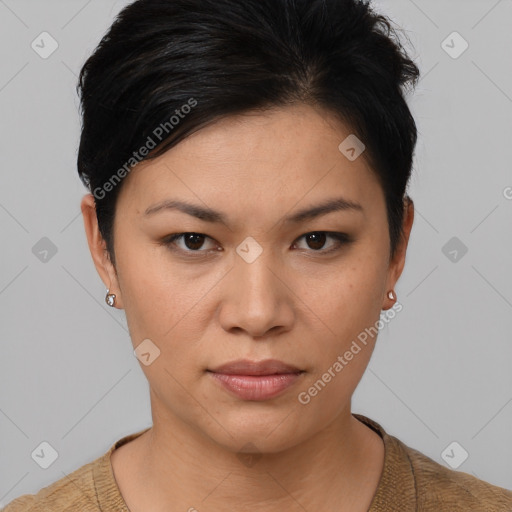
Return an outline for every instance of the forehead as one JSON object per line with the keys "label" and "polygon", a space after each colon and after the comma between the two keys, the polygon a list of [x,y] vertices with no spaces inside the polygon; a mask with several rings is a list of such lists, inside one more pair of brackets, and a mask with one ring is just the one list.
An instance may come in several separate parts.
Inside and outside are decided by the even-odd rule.
{"label": "forehead", "polygon": [[351,161],[339,148],[340,144],[352,135],[350,129],[327,111],[305,105],[296,106],[241,114],[223,118],[197,131],[156,159],[143,161],[126,177],[121,195],[128,199],[125,206],[136,208],[140,215],[151,205],[164,200],[177,197],[210,205],[238,206],[247,213],[261,214],[262,209],[289,208],[300,202],[307,204],[320,197],[340,195],[358,202],[374,201],[382,192],[374,173],[369,167],[363,155]]}

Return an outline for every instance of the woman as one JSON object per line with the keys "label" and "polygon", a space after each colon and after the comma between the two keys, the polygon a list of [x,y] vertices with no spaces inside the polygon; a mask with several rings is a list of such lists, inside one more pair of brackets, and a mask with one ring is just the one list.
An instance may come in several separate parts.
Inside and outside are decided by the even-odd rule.
{"label": "woman", "polygon": [[376,342],[380,314],[399,306],[394,289],[403,269],[414,215],[413,201],[406,194],[417,136],[416,127],[404,97],[404,87],[415,84],[420,72],[404,51],[388,19],[375,13],[368,4],[355,0],[138,0],[123,10],[80,73],[83,124],[78,160],[79,175],[90,190],[81,205],[90,252],[106,290],[107,305],[125,310],[134,350],[150,385],[153,426],[119,440],[106,454],[34,495],[24,495],[7,506],[6,511],[226,511],[328,510],[367,511],[512,511],[512,493],[461,472],[449,470],[385,432],[373,419],[351,413],[351,398],[367,366]]}

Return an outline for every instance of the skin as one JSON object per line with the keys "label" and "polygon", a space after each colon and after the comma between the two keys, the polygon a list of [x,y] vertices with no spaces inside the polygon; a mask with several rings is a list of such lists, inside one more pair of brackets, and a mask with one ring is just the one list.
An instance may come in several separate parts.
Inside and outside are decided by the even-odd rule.
{"label": "skin", "polygon": [[[147,337],[160,349],[160,356],[142,369],[149,381],[153,426],[148,432],[113,452],[111,460],[115,478],[130,511],[224,511],[234,509],[241,511],[368,510],[383,468],[384,452],[382,438],[351,415],[351,398],[369,362],[377,338],[369,338],[366,346],[305,406],[298,401],[298,393],[306,391],[345,353],[361,331],[377,323],[381,310],[391,308],[395,302],[387,297],[402,273],[414,212],[412,201],[405,204],[404,236],[392,261],[389,257],[389,240],[384,193],[363,156],[350,162],[337,147],[352,132],[328,112],[303,104],[227,117],[198,131],[155,160],[140,162],[125,179],[118,201],[114,226],[116,267],[111,264],[98,229],[92,194],[84,197],[81,206],[90,250],[100,278],[116,297],[116,307],[125,310],[134,349]],[[245,401],[224,390],[205,370],[240,358],[258,360],[276,358],[305,371],[295,383],[278,397],[264,401]],[[224,212],[230,224],[210,223],[175,210],[164,210],[148,216],[143,213],[149,207],[171,197]],[[363,211],[336,211],[292,226],[281,222],[284,217],[299,210],[341,196],[362,205]],[[316,243],[303,236],[320,230],[351,234],[353,241],[326,255],[321,252],[339,245],[329,236]],[[263,251],[250,265],[235,250],[248,237],[254,237]],[[207,237],[186,245],[184,238],[174,242],[175,251],[160,241],[173,233],[202,233]],[[236,457],[240,451],[259,454],[255,463],[249,466]]]}

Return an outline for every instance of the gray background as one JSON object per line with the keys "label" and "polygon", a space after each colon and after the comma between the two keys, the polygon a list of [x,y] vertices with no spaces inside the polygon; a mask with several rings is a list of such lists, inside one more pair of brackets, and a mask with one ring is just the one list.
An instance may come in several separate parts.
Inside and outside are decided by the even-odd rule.
{"label": "gray background", "polygon": [[[509,368],[512,354],[512,141],[512,0],[387,0],[374,4],[406,29],[423,77],[410,103],[420,131],[410,192],[417,209],[406,266],[396,292],[404,310],[382,330],[374,355],[353,400],[353,410],[375,419],[390,433],[444,465],[441,453],[455,440],[470,454],[458,469],[503,487],[512,488],[512,373]],[[78,102],[75,92],[77,72],[126,1],[101,0],[59,1],[0,0],[1,64],[0,68],[1,148],[0,227],[3,241],[0,256],[0,505],[46,486],[104,453],[118,438],[151,425],[147,382],[133,354],[123,312],[109,308],[104,301],[105,290],[95,270],[86,242],[79,204],[86,191],[75,172],[79,131]],[[31,453],[44,440],[57,450],[59,458],[45,471],[32,460]],[[46,60],[35,53],[30,44],[45,30],[58,41],[59,48]],[[455,30],[469,43],[469,48],[456,59],[447,54],[441,43]],[[45,236],[58,250],[42,262],[32,249]],[[460,40],[447,40],[453,51],[461,49]],[[455,236],[455,245],[442,249]],[[457,447],[451,458],[461,457]]]}

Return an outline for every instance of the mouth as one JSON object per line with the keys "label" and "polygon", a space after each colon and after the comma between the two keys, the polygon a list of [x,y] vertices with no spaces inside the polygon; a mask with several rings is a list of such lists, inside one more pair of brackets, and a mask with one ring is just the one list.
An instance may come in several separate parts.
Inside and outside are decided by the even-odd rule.
{"label": "mouth", "polygon": [[275,359],[271,359],[258,362],[247,360],[239,360],[228,363],[207,371],[225,390],[243,400],[258,401],[264,401],[278,396],[295,383],[305,371],[294,366]]}
{"label": "mouth", "polygon": [[239,360],[230,362],[217,367],[209,371],[220,374],[231,375],[236,375],[257,376],[283,374],[300,373],[302,370],[294,366],[275,359],[268,359],[263,361]]}

